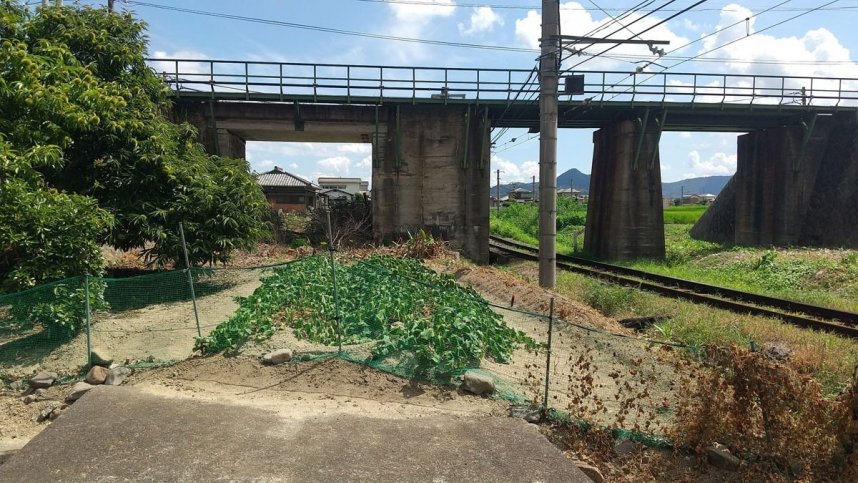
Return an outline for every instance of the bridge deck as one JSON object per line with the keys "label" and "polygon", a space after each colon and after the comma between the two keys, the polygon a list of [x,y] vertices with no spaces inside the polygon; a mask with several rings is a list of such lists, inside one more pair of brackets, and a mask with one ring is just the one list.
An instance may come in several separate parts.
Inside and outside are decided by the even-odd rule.
{"label": "bridge deck", "polygon": [[[534,70],[417,67],[259,62],[184,59],[149,59],[150,66],[161,72],[179,101],[223,101],[365,105],[370,106],[419,105],[468,105],[486,111],[493,127],[516,127],[534,129],[538,127],[538,80]],[[740,132],[807,122],[811,116],[858,109],[858,79],[785,76],[773,76],[660,72],[582,71],[575,73],[584,83],[575,94],[561,94],[559,126],[565,128],[597,128],[621,119],[642,118],[648,109],[652,118],[665,116],[664,131],[725,131]]]}

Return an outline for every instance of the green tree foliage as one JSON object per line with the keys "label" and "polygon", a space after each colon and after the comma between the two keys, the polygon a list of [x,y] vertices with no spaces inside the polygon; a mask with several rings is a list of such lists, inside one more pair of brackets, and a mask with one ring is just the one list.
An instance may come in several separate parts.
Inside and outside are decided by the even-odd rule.
{"label": "green tree foliage", "polygon": [[[233,249],[250,247],[269,233],[264,218],[268,206],[243,161],[207,155],[196,141],[196,131],[188,125],[171,123],[164,115],[170,109],[168,92],[161,78],[145,65],[145,25],[129,15],[88,7],[41,8],[34,15],[15,1],[0,0],[0,181],[3,192],[0,204],[0,290],[26,287],[43,280],[98,271],[102,262],[96,246],[104,241],[120,249],[144,247],[148,261],[159,264],[182,259],[177,224],[183,221],[190,246],[192,263],[224,262]],[[5,213],[35,200],[41,203],[13,216]],[[43,253],[31,261],[36,244]],[[51,251],[72,249],[76,253],[58,254]],[[26,220],[36,226],[21,225]]]}

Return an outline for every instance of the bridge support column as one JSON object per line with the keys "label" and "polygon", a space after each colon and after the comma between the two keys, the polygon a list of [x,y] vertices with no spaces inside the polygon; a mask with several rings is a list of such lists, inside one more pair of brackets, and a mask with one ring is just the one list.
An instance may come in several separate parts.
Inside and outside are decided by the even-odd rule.
{"label": "bridge support column", "polygon": [[622,121],[594,132],[594,149],[584,246],[585,251],[597,257],[612,259],[664,258],[665,250],[661,181],[658,151],[658,128],[652,121],[650,127],[631,121]]}
{"label": "bridge support column", "polygon": [[858,164],[858,119],[855,111],[814,118],[807,117],[801,124],[758,131],[738,137],[737,171],[726,189],[693,228],[691,234],[695,238],[719,242],[733,242],[739,245],[764,246],[801,245],[805,246],[858,247]]}
{"label": "bridge support column", "polygon": [[383,149],[374,148],[373,152],[380,159],[374,159],[372,191],[373,203],[373,229],[377,239],[386,240],[403,237],[423,229],[450,242],[452,246],[459,248],[469,258],[478,262],[488,262],[489,198],[489,163],[488,132],[475,108],[444,106],[406,106],[398,109],[392,108],[385,114],[387,138]]}

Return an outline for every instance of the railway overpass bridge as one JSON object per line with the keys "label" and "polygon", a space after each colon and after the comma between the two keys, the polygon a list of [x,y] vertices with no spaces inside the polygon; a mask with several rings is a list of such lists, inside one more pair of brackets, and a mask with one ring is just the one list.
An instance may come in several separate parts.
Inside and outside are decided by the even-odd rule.
{"label": "railway overpass bridge", "polygon": [[[858,210],[851,209],[858,201],[858,79],[847,79],[663,72],[577,71],[585,83],[576,95],[560,96],[559,128],[596,128],[585,249],[598,256],[610,258],[664,257],[662,199],[658,144],[663,131],[701,131],[748,133],[738,138],[738,173],[695,230],[701,238],[745,244],[779,244],[858,245]],[[488,260],[490,161],[492,128],[539,128],[538,85],[535,70],[413,67],[172,59],[150,59],[150,64],[165,77],[174,94],[174,118],[197,125],[201,141],[211,153],[244,158],[246,141],[338,142],[371,143],[374,233],[380,240],[423,228],[448,238],[474,260]]]}

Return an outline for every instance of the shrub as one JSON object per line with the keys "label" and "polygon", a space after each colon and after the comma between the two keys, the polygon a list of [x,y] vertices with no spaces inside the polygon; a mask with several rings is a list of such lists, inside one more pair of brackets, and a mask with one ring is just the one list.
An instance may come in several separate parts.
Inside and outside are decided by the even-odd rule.
{"label": "shrub", "polygon": [[[37,289],[40,293],[30,297],[24,296],[19,297],[9,310],[13,320],[24,321],[28,327],[39,325],[49,332],[51,337],[70,338],[80,332],[85,325],[86,319],[86,288],[82,276],[65,281],[59,282],[48,287]],[[110,307],[105,300],[104,295],[106,285],[101,279],[90,279],[89,283],[90,311],[106,310]]]}

